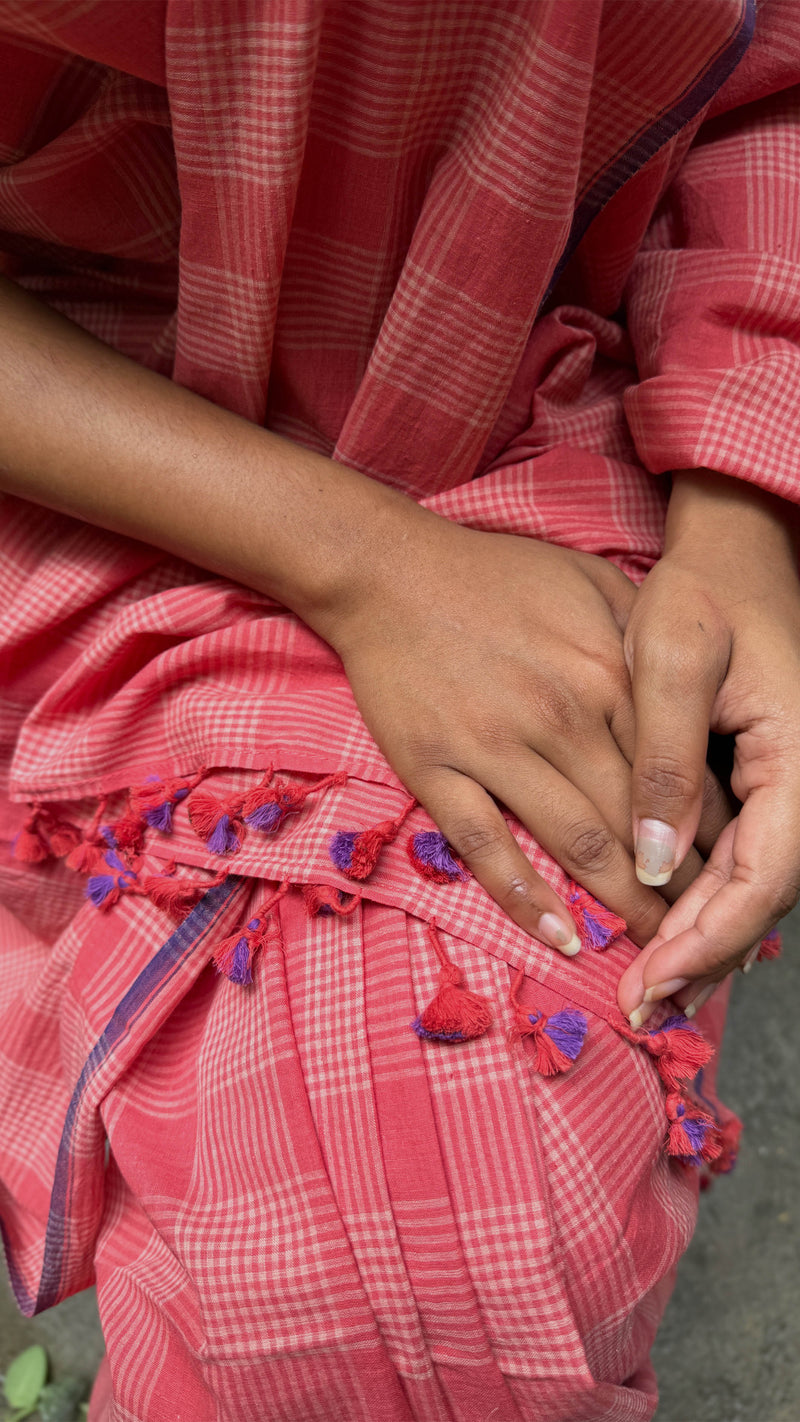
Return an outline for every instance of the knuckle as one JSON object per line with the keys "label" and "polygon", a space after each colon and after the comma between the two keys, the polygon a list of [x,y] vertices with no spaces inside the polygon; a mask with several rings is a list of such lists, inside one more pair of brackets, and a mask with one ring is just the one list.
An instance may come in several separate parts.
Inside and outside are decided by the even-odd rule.
{"label": "knuckle", "polygon": [[715,884],[714,892],[723,887],[727,884],[729,877],[727,869],[724,865],[708,861],[703,867],[702,873],[705,879],[710,880]]}
{"label": "knuckle", "polygon": [[571,740],[576,738],[582,719],[582,711],[573,692],[567,688],[551,682],[546,688],[534,693],[533,700],[535,719],[540,728],[550,735],[556,735],[561,739]]}
{"label": "knuckle", "polygon": [[702,794],[702,781],[688,769],[685,764],[673,758],[665,756],[656,758],[650,757],[637,773],[639,795],[646,803],[671,803],[691,801]]}
{"label": "knuckle", "polygon": [[480,861],[490,857],[502,847],[503,832],[490,820],[478,817],[464,816],[448,830],[448,839],[459,857],[469,861]]}
{"label": "knuckle", "polygon": [[505,757],[518,740],[507,712],[494,714],[485,714],[481,720],[479,736],[475,737],[482,753],[497,757]]}
{"label": "knuckle", "polygon": [[616,852],[616,842],[612,831],[602,823],[584,821],[570,827],[565,836],[566,857],[572,867],[583,872],[604,870],[611,864]]}
{"label": "knuckle", "polygon": [[446,764],[453,748],[447,745],[445,737],[435,731],[429,734],[416,731],[406,738],[405,759],[417,772],[438,769],[442,764]]}
{"label": "knuckle", "polygon": [[605,682],[607,698],[615,705],[620,704],[629,704],[631,696],[630,674],[622,656],[616,655],[605,667]]}
{"label": "knuckle", "polygon": [[667,687],[682,687],[693,684],[707,662],[707,652],[705,646],[697,641],[694,634],[694,618],[691,626],[673,629],[671,636],[655,635],[652,629],[638,637],[636,650],[641,670],[649,677],[654,675]]}

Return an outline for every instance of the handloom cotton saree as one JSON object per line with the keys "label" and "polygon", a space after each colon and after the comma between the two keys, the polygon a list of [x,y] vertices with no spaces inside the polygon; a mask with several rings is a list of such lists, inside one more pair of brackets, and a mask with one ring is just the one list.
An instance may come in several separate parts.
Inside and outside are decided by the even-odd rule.
{"label": "handloom cotton saree", "polygon": [[[507,1421],[626,1422],[652,1417],[657,1394],[648,1351],[694,1223],[699,1171],[667,1152],[664,1061],[626,1038],[615,986],[636,948],[624,936],[568,962],[517,930],[471,878],[419,872],[431,821],[415,806],[358,882],[330,845],[406,814],[409,798],[364,728],[337,657],[290,613],[259,594],[121,537],[6,497],[0,527],[3,797],[0,801],[0,1216],[15,1292],[30,1313],[96,1281],[109,1358],[90,1412],[93,1422]],[[252,0],[144,0],[76,4],[0,2],[0,252],[8,275],[126,354],[244,416],[404,490],[443,516],[480,528],[528,535],[605,556],[639,582],[660,554],[669,469],[708,466],[797,498],[800,450],[794,427],[799,379],[800,15],[793,4],[666,0],[256,2]],[[410,1029],[436,993],[444,956],[492,1007],[492,1026],[470,1041],[440,1041]],[[583,1037],[568,1059],[552,1076],[535,1069],[543,1023],[578,1013]],[[567,898],[572,890],[559,867],[512,821],[532,864]],[[241,942],[257,952],[244,984],[213,965]],[[127,854],[118,825],[138,792],[141,852]],[[70,825],[83,832],[94,875],[67,867]],[[163,889],[173,877],[196,884],[176,924]],[[706,1038],[718,1043],[724,1010],[719,993],[698,1017]],[[724,1129],[710,1067],[692,1090]],[[509,1045],[516,1011],[540,1033]],[[277,820],[244,823],[245,797]],[[290,808],[291,791],[337,777]]]}

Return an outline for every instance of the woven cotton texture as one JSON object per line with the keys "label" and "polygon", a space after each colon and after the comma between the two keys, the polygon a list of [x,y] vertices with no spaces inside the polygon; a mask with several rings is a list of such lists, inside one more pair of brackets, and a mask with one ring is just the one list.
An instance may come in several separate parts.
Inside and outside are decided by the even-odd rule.
{"label": "woven cotton texture", "polygon": [[[416,874],[404,840],[434,827],[418,809],[384,852],[352,915],[308,917],[300,887],[354,888],[327,855],[332,835],[399,815],[408,797],[363,725],[338,659],[315,635],[265,597],[138,544],[7,497],[0,522],[0,771],[0,1205],[14,1288],[29,1312],[97,1280],[111,1368],[91,1422],[307,1422],[646,1422],[656,1407],[648,1350],[694,1221],[698,1177],[665,1156],[664,1092],[654,1062],[614,1031],[616,980],[635,950],[625,938],[569,963],[517,931],[472,879],[441,885]],[[800,146],[793,86],[800,81],[800,15],[788,4],[751,3],[517,3],[513,0],[266,6],[247,0],[20,5],[0,2],[0,251],[9,274],[121,351],[234,411],[400,488],[457,522],[536,537],[611,558],[638,582],[662,551],[666,469],[707,463],[793,499],[800,487],[797,358]],[[255,787],[267,766],[301,784],[340,770],[350,775],[267,837],[249,829],[229,872],[178,928],[146,898],[127,896],[100,913],[63,863],[20,864],[9,851],[34,796],[85,827],[104,791],[119,812],[128,786],[212,767],[202,789],[223,796]],[[433,918],[471,990],[490,999],[496,1020],[484,1036],[460,1045],[421,1041],[408,1027],[437,989],[426,925]],[[586,1014],[587,1040],[567,1073],[543,1079],[509,1037],[511,972],[522,967],[525,1012]],[[246,925],[271,887],[294,885],[273,911],[281,934],[261,949],[248,987],[229,982],[210,966],[215,945]],[[148,829],[143,872],[222,868],[193,833],[182,801],[170,834]],[[517,826],[534,866],[565,896],[566,876]],[[709,1037],[720,1040],[721,994],[702,1016]]]}

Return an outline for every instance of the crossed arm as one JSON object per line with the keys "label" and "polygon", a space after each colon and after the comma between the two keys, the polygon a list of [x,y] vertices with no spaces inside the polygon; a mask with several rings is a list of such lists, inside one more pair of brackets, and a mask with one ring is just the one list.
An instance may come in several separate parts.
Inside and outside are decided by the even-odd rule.
{"label": "crossed arm", "polygon": [[[568,871],[624,918],[644,951],[620,981],[619,1004],[638,1024],[654,998],[671,995],[684,1005],[736,966],[797,897],[800,877],[800,606],[792,507],[774,496],[709,471],[683,471],[674,477],[664,556],[639,591],[606,560],[514,536],[483,533],[450,523],[373,480],[250,424],[131,362],[5,281],[0,286],[0,489],[165,549],[267,594],[293,610],[339,653],[365,721],[392,766],[429,812],[485,888],[523,929],[568,954],[577,949],[570,915],[521,853],[496,803],[502,801]],[[709,728],[737,736],[732,788],[742,807],[736,819],[704,762]]]}

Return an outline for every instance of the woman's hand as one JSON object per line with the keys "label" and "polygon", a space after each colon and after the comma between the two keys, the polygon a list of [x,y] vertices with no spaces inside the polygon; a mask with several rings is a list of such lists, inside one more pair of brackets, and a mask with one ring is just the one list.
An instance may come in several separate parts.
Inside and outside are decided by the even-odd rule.
{"label": "woman's hand", "polygon": [[[633,869],[629,803],[634,720],[620,634],[635,594],[625,577],[606,561],[517,537],[478,533],[447,522],[393,489],[238,417],[112,350],[8,281],[0,277],[0,489],[154,545],[258,590],[291,609],[342,654],[359,706],[389,761],[463,855],[479,880],[525,929],[570,951],[574,928],[563,903],[536,875],[516,844],[492,798],[501,799],[569,871],[626,919],[640,944],[653,937],[666,906],[660,894],[638,882]],[[668,891],[676,895],[695,875],[701,862],[692,848]],[[699,845],[716,838],[722,825],[715,808]]]}
{"label": "woman's hand", "polygon": [[706,470],[676,475],[668,517],[665,553],[638,592],[625,635],[626,656],[631,672],[637,726],[632,795],[637,848],[637,871],[645,883],[664,884],[692,845],[700,815],[708,729],[736,736],[732,789],[742,806],[737,818],[722,831],[701,874],[669,910],[656,935],[619,981],[619,1004],[637,1027],[647,1018],[654,1002],[669,996],[691,1011],[729,971],[751,959],[763,935],[796,903],[800,889],[800,599],[792,506],[759,490]]}
{"label": "woman's hand", "polygon": [[[579,947],[571,917],[554,891],[535,873],[512,836],[494,799],[503,803],[568,872],[629,923],[630,932],[640,944],[653,937],[666,907],[660,894],[639,882],[634,871],[630,825],[630,763],[634,734],[629,678],[623,657],[621,632],[637,593],[628,579],[606,560],[517,536],[477,532],[416,509],[379,578],[360,582],[347,609],[315,617],[315,625],[342,657],[357,703],[374,738],[410,792],[419,799],[479,881],[523,929],[570,955]],[[699,871],[700,858],[692,850],[685,864],[683,883]],[[715,805],[715,836],[724,821],[725,808]]]}

